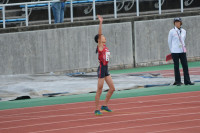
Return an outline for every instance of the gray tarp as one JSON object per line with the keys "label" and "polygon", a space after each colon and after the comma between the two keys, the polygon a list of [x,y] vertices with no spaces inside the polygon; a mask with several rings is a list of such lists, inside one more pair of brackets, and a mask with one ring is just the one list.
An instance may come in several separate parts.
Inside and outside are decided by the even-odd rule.
{"label": "gray tarp", "polygon": [[[16,99],[17,97],[26,96],[30,96],[30,98],[33,98],[47,96],[44,94],[55,94],[57,93],[61,95],[66,95],[79,94],[84,93],[95,92],[97,87],[97,80],[96,73],[88,73],[83,75],[69,76],[62,74],[64,75],[58,75],[51,73],[47,73],[49,74],[27,75],[0,75],[0,97],[3,101]],[[135,89],[140,87],[144,87],[146,85],[160,85],[173,83],[174,79],[173,77],[167,78],[165,78],[158,74],[148,74],[142,75],[144,74],[135,75],[129,74],[131,75],[125,74],[112,74],[112,77],[117,91],[118,90],[131,89]],[[196,81],[194,80],[199,79],[200,76],[191,76],[192,81]],[[104,87],[104,91],[109,89],[107,85],[105,83]]]}

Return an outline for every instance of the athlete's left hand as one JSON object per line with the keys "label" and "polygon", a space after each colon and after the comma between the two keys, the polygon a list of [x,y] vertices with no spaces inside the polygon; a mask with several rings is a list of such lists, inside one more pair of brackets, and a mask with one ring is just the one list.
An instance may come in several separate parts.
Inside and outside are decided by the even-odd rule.
{"label": "athlete's left hand", "polygon": [[100,22],[103,22],[103,18],[99,15],[97,15]]}

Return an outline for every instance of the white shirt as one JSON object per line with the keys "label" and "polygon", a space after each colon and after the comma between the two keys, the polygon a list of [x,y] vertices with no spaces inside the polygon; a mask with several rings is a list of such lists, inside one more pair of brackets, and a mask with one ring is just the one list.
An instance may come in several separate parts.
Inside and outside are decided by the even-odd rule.
{"label": "white shirt", "polygon": [[[170,48],[171,53],[183,53],[183,46],[185,46],[186,32],[182,27],[180,30],[176,27],[174,28],[169,31],[168,40],[169,50]],[[179,40],[181,39],[181,41]],[[182,41],[182,43],[180,42]],[[179,38],[180,36],[180,39]]]}

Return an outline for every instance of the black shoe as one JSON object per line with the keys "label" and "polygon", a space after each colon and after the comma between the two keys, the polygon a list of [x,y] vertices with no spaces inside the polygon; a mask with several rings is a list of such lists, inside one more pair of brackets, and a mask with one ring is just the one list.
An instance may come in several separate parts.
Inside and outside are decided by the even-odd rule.
{"label": "black shoe", "polygon": [[173,86],[174,85],[181,86],[183,83],[182,82],[178,83],[179,82],[174,82]]}
{"label": "black shoe", "polygon": [[191,82],[189,83],[185,83],[185,85],[194,85],[196,83]]}
{"label": "black shoe", "polygon": [[178,83],[175,85],[180,86],[184,83]]}

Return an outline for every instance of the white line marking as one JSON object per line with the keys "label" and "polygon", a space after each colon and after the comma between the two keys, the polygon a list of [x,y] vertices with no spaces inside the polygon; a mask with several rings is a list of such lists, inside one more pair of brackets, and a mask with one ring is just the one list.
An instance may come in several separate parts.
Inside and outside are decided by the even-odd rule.
{"label": "white line marking", "polygon": [[[163,125],[171,124],[180,123],[187,122],[200,121],[200,119],[194,119],[192,120],[179,121],[173,122],[162,123],[156,124],[152,124],[148,125],[150,124],[141,126],[130,127],[122,128],[108,130],[104,130],[93,132],[88,132],[90,133],[94,133],[107,132],[111,132],[121,130],[135,128],[139,128],[143,127],[141,128],[146,127],[156,126]],[[40,133],[38,132],[31,132],[34,133]],[[154,131],[153,133],[155,133]]]}
{"label": "white line marking", "polygon": [[[180,116],[195,115],[200,114],[200,112],[197,112],[193,113],[186,113],[175,115],[164,116],[158,117],[154,117],[141,119],[129,120],[122,121],[112,122],[106,123],[94,124],[79,126],[77,126],[65,128],[63,129],[70,129],[84,127],[88,127],[95,126],[99,125],[99,126],[112,124],[121,123],[130,122],[141,121],[148,120],[157,119],[164,118],[173,117]],[[70,122],[68,121],[60,121],[58,122],[43,123],[42,125],[42,123],[30,125],[19,126],[13,127],[1,128],[0,130],[6,130],[18,128],[31,127],[44,125],[59,124],[57,123]],[[38,131],[41,132],[45,132],[43,131]],[[46,130],[44,131],[48,131],[50,130]],[[62,129],[64,128],[59,128]],[[55,129],[58,130],[60,129]],[[129,113],[128,115],[130,115]],[[119,115],[118,116],[119,118]]]}
{"label": "white line marking", "polygon": [[[175,114],[173,113],[160,113],[161,112],[166,112],[170,111],[183,110],[191,109],[200,108],[200,106],[196,106],[196,107],[183,108],[169,109],[152,111],[146,112],[132,113],[128,112],[127,114],[127,111],[124,115],[122,112],[119,116],[119,114],[110,116],[101,117],[95,118],[97,117],[93,118],[95,117],[91,118],[87,118],[81,119],[70,120],[67,122],[73,122],[80,121],[89,120],[98,119],[102,119],[109,118],[117,116],[119,117],[122,116],[132,115],[151,114],[156,114],[154,113],[159,114]],[[43,119],[43,118],[45,119],[57,117],[65,117],[69,115],[53,115],[55,116],[45,117],[32,118],[30,119],[31,118],[27,119],[16,120],[8,121],[4,121],[0,122],[1,123],[9,123],[14,122],[27,121],[32,120]],[[120,110],[124,110],[124,108],[122,109],[118,109]],[[131,109],[133,108],[129,108],[127,109]],[[89,112],[90,114],[92,113],[90,112]],[[156,112],[160,112],[158,113]]]}
{"label": "white line marking", "polygon": [[[34,112],[22,113],[10,115],[4,115],[0,116],[0,118],[3,117],[8,117],[6,118],[10,117],[22,115],[31,114],[43,113],[48,112],[54,112],[61,111],[74,110],[78,110],[86,108],[94,108],[94,106],[86,106],[82,107],[72,108],[62,109],[52,110],[40,111]],[[198,95],[196,96],[180,97],[173,98],[161,99],[151,100],[141,101],[127,102],[123,103],[111,104],[108,105],[115,105],[117,106],[125,104],[139,103],[152,102],[157,101],[155,102],[160,101],[166,101],[170,100],[183,99],[198,97],[200,97],[200,95]],[[19,117],[23,117],[25,116],[21,116]]]}
{"label": "white line marking", "polygon": [[[38,108],[43,108],[55,106],[64,106],[74,104],[80,104],[91,103],[91,102],[93,103],[94,101],[85,101],[87,102],[82,102],[68,103],[62,104],[48,105],[43,106],[29,107],[20,108],[10,109],[0,110],[0,112],[2,111],[17,110],[21,110],[35,108],[33,109]],[[138,98],[153,97],[164,96],[171,95],[169,96],[173,95],[186,94],[194,93],[197,92],[195,93],[199,92],[200,94],[200,91],[192,91],[190,92],[183,92],[173,93],[167,94],[153,95],[143,96],[133,97],[121,98],[111,99],[112,101],[122,99],[134,99]],[[76,98],[78,97],[73,97]]]}
{"label": "white line marking", "polygon": [[[57,117],[61,117],[66,116],[64,117],[68,116],[72,116],[83,115],[90,114],[93,112],[86,112],[82,113],[78,113],[63,115],[59,115],[47,116],[49,117],[45,116],[43,117],[39,116],[36,118],[34,118],[36,117],[27,119],[19,120],[21,119],[10,121],[1,121],[0,123],[3,123],[16,121],[31,120],[33,120],[45,118],[45,119],[50,118]],[[189,102],[176,103],[168,104],[162,104],[150,106],[142,106],[129,108],[115,109],[115,111],[125,110],[129,109],[133,109],[137,108],[141,109],[142,108],[155,107],[164,106],[162,105],[166,106],[171,105],[176,105],[188,103],[193,104],[193,102],[195,103],[195,102],[199,103],[200,101],[189,101]],[[183,109],[188,109],[186,108],[180,108]],[[29,117],[34,117],[32,116],[26,116]],[[196,108],[196,107],[190,107],[192,108]],[[198,109],[199,106],[197,106]],[[22,117],[24,116],[19,116]],[[110,116],[113,117],[115,116]],[[152,112],[151,110],[150,112]],[[133,114],[135,114],[134,112]],[[119,116],[118,114],[117,116]],[[84,120],[86,120],[85,118]]]}
{"label": "white line marking", "polygon": [[191,127],[179,128],[168,130],[157,131],[151,132],[147,132],[150,133],[157,133],[166,132],[173,131],[182,130],[194,128],[200,128],[200,126],[193,126]]}

